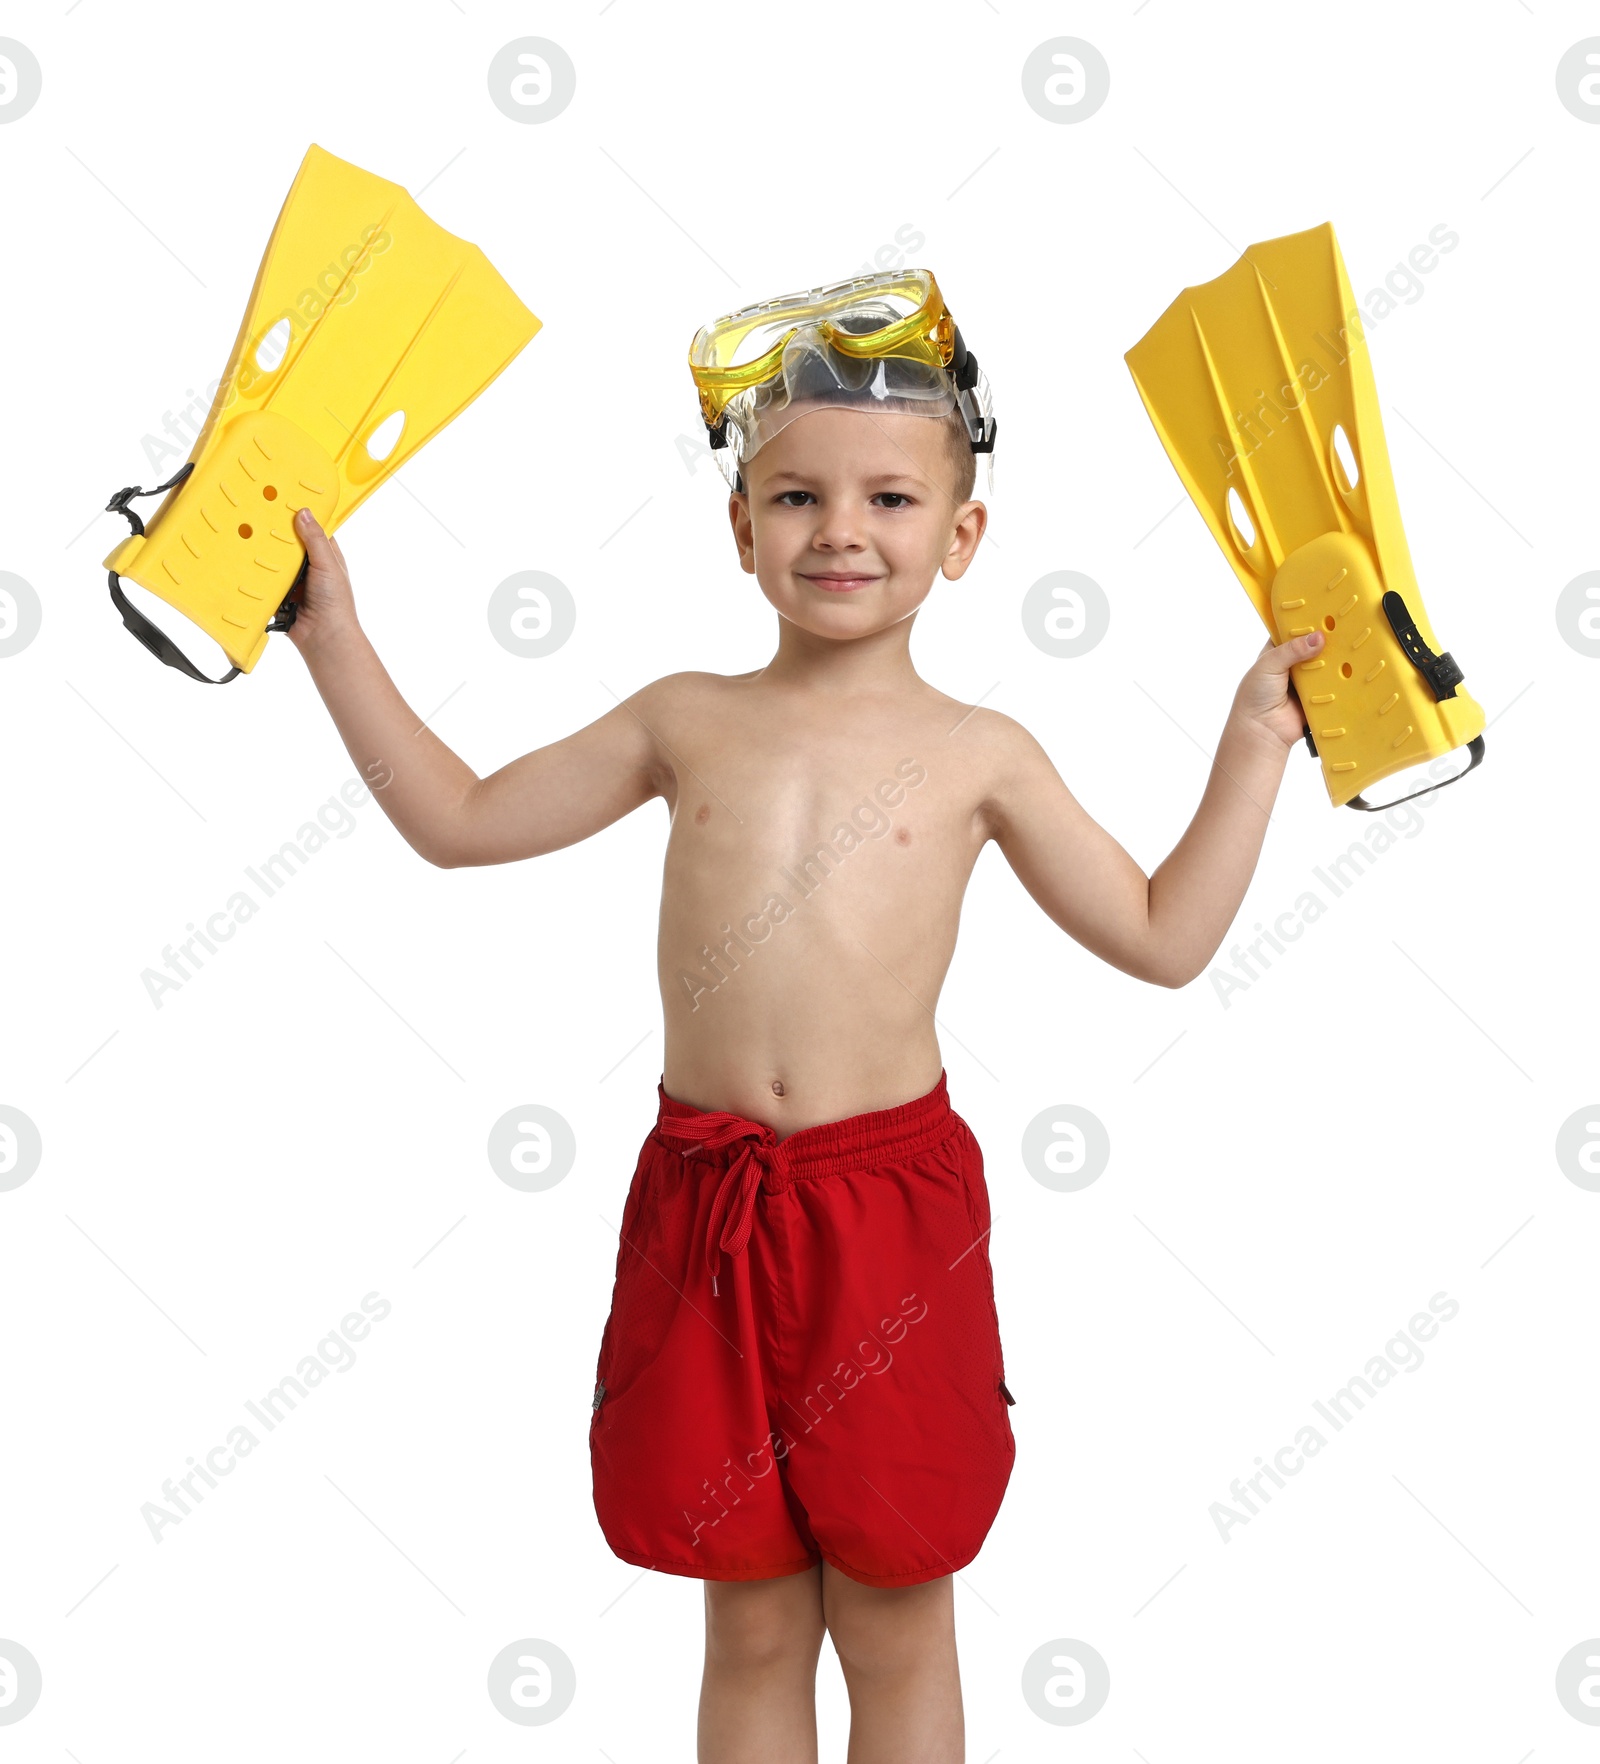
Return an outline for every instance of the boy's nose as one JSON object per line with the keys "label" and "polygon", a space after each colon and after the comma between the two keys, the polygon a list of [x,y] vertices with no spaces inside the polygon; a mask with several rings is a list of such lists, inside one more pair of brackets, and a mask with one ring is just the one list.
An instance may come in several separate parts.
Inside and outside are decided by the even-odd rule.
{"label": "boy's nose", "polygon": [[863,541],[859,522],[847,512],[840,511],[823,517],[816,530],[814,543],[829,550],[858,550],[863,548]]}

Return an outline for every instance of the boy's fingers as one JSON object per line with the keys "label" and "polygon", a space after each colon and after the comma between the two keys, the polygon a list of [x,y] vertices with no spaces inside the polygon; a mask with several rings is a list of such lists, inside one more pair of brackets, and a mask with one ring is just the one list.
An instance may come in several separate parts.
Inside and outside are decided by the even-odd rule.
{"label": "boy's fingers", "polygon": [[328,570],[342,564],[336,544],[323,530],[309,507],[302,507],[295,515],[296,529],[306,549],[313,570]]}
{"label": "boy's fingers", "polygon": [[1269,642],[1262,653],[1270,671],[1287,674],[1293,665],[1306,660],[1318,652],[1323,643],[1323,633],[1314,631],[1291,639],[1284,643],[1273,645]]}

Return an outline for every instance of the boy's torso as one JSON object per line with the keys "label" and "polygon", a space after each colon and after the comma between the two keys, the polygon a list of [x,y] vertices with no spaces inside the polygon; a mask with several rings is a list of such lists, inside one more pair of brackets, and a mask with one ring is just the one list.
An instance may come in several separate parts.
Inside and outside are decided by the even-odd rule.
{"label": "boy's torso", "polygon": [[651,688],[648,715],[671,826],[665,861],[657,959],[665,1016],[664,1088],[673,1098],[767,1122],[780,1134],[922,1096],[942,1070],[933,1013],[954,946],[962,898],[979,851],[994,831],[989,803],[1009,721],[961,704],[914,678],[890,694],[833,697],[774,685],[757,674],[731,677],[697,673],[669,676]]}

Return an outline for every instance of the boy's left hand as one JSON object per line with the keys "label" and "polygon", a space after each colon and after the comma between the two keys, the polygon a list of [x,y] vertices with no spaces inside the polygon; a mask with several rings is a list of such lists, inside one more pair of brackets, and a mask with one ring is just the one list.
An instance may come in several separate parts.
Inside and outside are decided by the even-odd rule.
{"label": "boy's left hand", "polygon": [[1313,632],[1276,645],[1268,640],[1250,671],[1242,678],[1234,700],[1234,715],[1280,740],[1286,748],[1291,748],[1304,734],[1308,722],[1290,684],[1291,665],[1310,659],[1323,647],[1323,633]]}

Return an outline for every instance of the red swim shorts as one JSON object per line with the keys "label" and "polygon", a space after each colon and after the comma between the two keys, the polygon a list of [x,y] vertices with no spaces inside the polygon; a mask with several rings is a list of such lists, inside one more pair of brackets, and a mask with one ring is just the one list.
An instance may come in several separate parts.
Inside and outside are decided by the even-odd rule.
{"label": "red swim shorts", "polygon": [[884,1588],[924,1582],[963,1567],[975,1557],[999,1508],[1015,1455],[988,1247],[989,1206],[979,1145],[965,1121],[950,1108],[944,1071],[933,1089],[915,1101],[801,1129],[780,1140],[773,1129],[732,1113],[702,1110],[659,1093],[659,1118],[644,1143],[624,1208],[612,1304],[600,1346],[590,1436],[596,1514],[611,1550],[628,1563],[707,1580],[749,1580],[795,1574],[825,1559],[857,1581]]}

